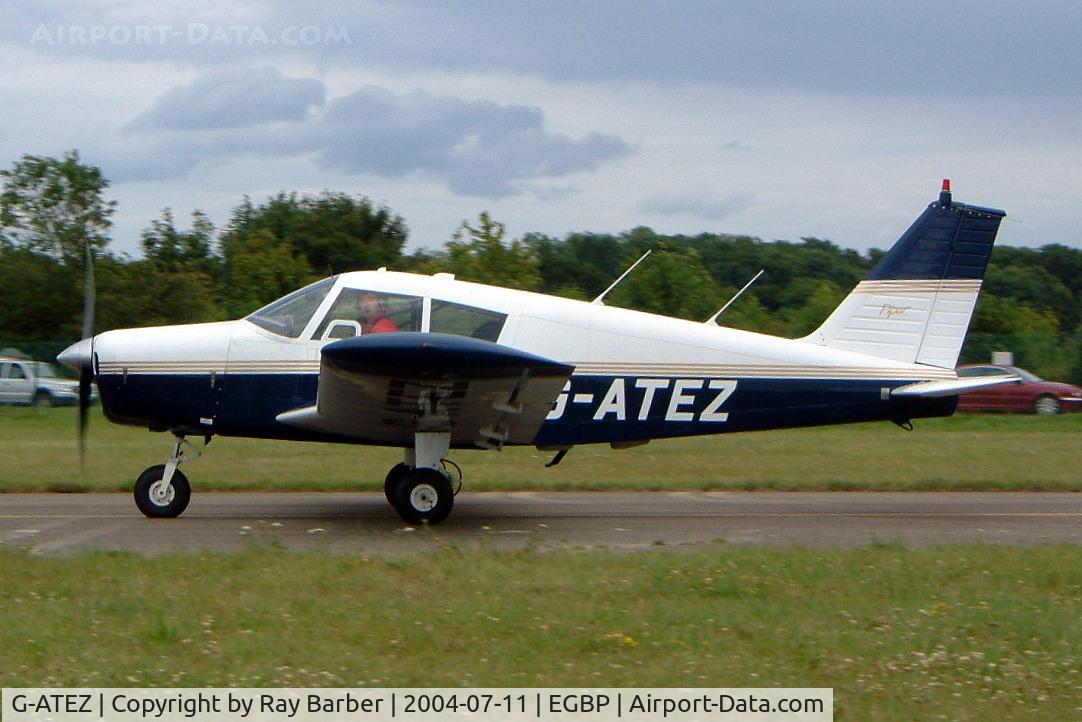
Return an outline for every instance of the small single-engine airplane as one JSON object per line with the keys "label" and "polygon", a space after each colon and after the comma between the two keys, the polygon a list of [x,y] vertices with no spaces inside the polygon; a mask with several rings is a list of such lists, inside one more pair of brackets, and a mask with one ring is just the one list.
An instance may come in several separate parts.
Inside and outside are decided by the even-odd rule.
{"label": "small single-engine airplane", "polygon": [[607,443],[618,450],[667,437],[884,420],[908,427],[913,418],[952,415],[960,392],[1005,381],[1002,377],[959,379],[954,370],[1004,211],[953,202],[947,180],[942,192],[821,326],[806,338],[792,340],[673,318],[602,305],[600,297],[592,303],[460,281],[448,274],[419,275],[381,270],[345,273],[313,283],[237,321],[109,331],[92,336],[92,276],[89,280],[85,339],[61,353],[59,361],[80,371],[84,403],[94,380],[109,420],[172,433],[177,438],[167,462],[144,470],[134,485],[135,502],[147,517],[176,517],[189,505],[190,484],[177,465],[194,457],[187,436],[240,436],[404,447],[404,460],[386,474],[386,498],[408,523],[438,523],[450,513],[462,473],[447,458],[450,449],[499,449],[507,445],[530,445],[557,452],[551,466],[576,444]]}

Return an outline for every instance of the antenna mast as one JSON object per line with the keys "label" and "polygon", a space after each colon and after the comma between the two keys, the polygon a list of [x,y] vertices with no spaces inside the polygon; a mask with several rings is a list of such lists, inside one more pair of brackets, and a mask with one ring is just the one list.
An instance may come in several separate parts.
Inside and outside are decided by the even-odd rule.
{"label": "antenna mast", "polygon": [[590,303],[597,305],[603,305],[603,298],[610,292],[622,281],[640,264],[652,253],[652,250],[648,250],[607,288]]}
{"label": "antenna mast", "polygon": [[716,324],[717,320],[724,312],[733,303],[754,283],[762,276],[766,269],[760,269],[758,273],[749,281],[726,303],[714,314],[710,318],[703,323],[705,324]]}

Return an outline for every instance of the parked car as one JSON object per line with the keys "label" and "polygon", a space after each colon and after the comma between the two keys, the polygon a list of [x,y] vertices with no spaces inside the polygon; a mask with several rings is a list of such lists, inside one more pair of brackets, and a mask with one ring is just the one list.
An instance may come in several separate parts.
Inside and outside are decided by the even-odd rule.
{"label": "parked car", "polygon": [[[0,357],[0,404],[34,405],[38,406],[71,405],[78,403],[78,384],[76,380],[61,377],[55,367],[47,363],[14,357]],[[91,386],[91,403],[97,400],[97,389]]]}
{"label": "parked car", "polygon": [[957,410],[961,412],[974,412],[993,411],[1031,413],[1043,415],[1054,415],[1064,412],[1082,410],[1082,388],[1070,384],[1045,381],[1028,371],[1016,367],[985,364],[960,366],[957,370],[959,377],[976,377],[1000,375],[1013,375],[1021,378],[1021,382],[1002,384],[962,394],[959,398]]}

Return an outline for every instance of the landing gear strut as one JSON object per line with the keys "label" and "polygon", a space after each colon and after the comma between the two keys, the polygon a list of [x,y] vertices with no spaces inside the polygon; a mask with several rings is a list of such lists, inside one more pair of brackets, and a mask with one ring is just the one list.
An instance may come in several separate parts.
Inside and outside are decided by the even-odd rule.
{"label": "landing gear strut", "polygon": [[406,522],[412,524],[430,523],[435,524],[445,519],[452,510],[455,493],[450,476],[442,463],[450,444],[450,434],[445,432],[417,432],[415,436],[415,447],[406,451],[406,460],[389,471],[385,483],[385,494],[389,502]]}
{"label": "landing gear strut", "polygon": [[182,436],[177,436],[170,457],[166,463],[152,466],[145,470],[136,481],[133,492],[136,505],[144,515],[154,518],[169,518],[179,516],[188,506],[191,495],[191,488],[187,477],[177,468],[180,463],[193,460],[201,455],[197,448]]}

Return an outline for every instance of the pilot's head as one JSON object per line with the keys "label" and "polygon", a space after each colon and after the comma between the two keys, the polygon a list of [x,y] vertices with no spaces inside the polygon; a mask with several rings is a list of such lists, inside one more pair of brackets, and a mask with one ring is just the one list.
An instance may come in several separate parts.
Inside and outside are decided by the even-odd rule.
{"label": "pilot's head", "polygon": [[378,294],[371,292],[364,292],[361,296],[358,302],[358,306],[361,312],[363,322],[368,326],[386,317],[386,308],[382,299]]}

